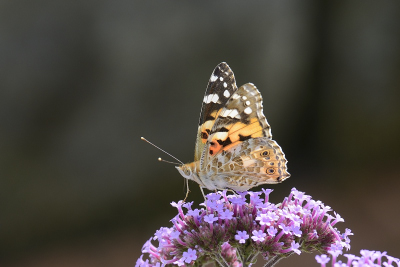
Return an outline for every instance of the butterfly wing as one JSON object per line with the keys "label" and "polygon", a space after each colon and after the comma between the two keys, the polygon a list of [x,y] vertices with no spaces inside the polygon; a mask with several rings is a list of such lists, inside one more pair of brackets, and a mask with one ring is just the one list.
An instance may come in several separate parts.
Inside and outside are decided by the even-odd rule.
{"label": "butterfly wing", "polygon": [[286,167],[287,160],[279,145],[273,140],[263,137],[259,137],[246,140],[225,150],[211,158],[211,160],[204,165],[203,173],[213,173],[213,175],[208,175],[204,184],[210,185],[214,188],[222,189],[229,188],[238,191],[245,191],[253,187],[263,184],[272,184],[279,183],[290,177]]}
{"label": "butterfly wing", "polygon": [[268,183],[279,183],[290,176],[286,169],[286,159],[280,147],[272,138],[270,127],[263,113],[262,98],[260,93],[253,84],[248,83],[236,90],[217,114],[218,114],[208,136],[202,155],[200,163],[200,169],[207,173],[214,173],[214,177],[210,174],[211,179],[220,179],[224,176],[222,184],[216,186],[220,188],[227,187],[243,191],[259,184]]}
{"label": "butterfly wing", "polygon": [[211,75],[203,101],[200,115],[199,124],[196,141],[194,160],[200,160],[204,148],[216,119],[218,116],[220,111],[226,104],[229,99],[237,89],[235,78],[233,73],[229,66],[224,61],[223,63],[218,64]]}
{"label": "butterfly wing", "polygon": [[260,137],[272,138],[270,127],[263,113],[262,98],[260,93],[254,85],[250,83],[247,83],[239,88],[231,97],[222,108],[212,128],[208,139],[209,149],[208,154],[211,156],[218,154],[222,150],[226,150],[248,139]]}

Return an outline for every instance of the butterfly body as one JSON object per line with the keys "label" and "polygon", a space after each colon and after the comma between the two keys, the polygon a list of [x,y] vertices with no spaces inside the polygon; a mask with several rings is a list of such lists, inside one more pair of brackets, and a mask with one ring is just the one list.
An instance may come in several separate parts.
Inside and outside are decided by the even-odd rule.
{"label": "butterfly body", "polygon": [[226,63],[222,62],[213,70],[203,101],[195,149],[195,158],[194,162],[176,167],[182,176],[198,183],[201,187],[211,190],[228,188],[237,191],[244,191],[261,184],[272,184],[281,182],[290,176],[286,168],[287,161],[280,147],[272,138],[270,127],[263,113],[262,98],[260,93],[254,85],[249,83],[237,88],[233,72]]}

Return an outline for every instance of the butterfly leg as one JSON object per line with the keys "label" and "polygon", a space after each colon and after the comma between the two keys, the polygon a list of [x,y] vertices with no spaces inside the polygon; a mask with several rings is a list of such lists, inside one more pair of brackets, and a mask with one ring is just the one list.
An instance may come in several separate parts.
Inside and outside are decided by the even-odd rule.
{"label": "butterfly leg", "polygon": [[206,200],[207,200],[204,193],[203,188],[200,186],[199,186],[203,196],[206,202]]}
{"label": "butterfly leg", "polygon": [[186,184],[187,190],[186,195],[183,201],[184,202],[186,202],[186,200],[189,194],[190,190],[189,189],[189,185],[188,181],[190,180],[186,179],[184,180],[186,180]]}
{"label": "butterfly leg", "polygon": [[233,194],[237,196],[238,195],[234,190],[230,189],[226,190],[229,191],[231,191]]}

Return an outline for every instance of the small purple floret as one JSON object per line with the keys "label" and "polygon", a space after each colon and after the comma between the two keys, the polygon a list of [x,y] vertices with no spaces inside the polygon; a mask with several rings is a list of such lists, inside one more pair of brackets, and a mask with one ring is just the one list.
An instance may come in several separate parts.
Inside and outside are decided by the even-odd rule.
{"label": "small purple floret", "polygon": [[316,259],[317,262],[321,264],[321,266],[326,266],[324,265],[330,261],[330,259],[327,255],[323,254],[324,255],[316,255],[315,259]]}
{"label": "small purple floret", "polygon": [[208,214],[210,215],[206,215],[203,217],[205,222],[209,222],[208,223],[212,224],[213,222],[218,220],[218,218],[214,217],[214,214]]}
{"label": "small purple floret", "polygon": [[235,239],[239,241],[239,243],[245,243],[246,241],[249,237],[249,236],[246,231],[239,231],[238,229],[237,234],[236,236],[235,234]]}
{"label": "small purple floret", "polygon": [[183,252],[183,253],[182,257],[184,258],[184,262],[189,263],[193,262],[192,261],[197,259],[196,252],[196,250],[189,248],[187,252]]}
{"label": "small purple floret", "polygon": [[265,240],[266,234],[267,233],[265,233],[261,230],[255,230],[252,232],[253,236],[251,237],[254,241],[258,242],[257,241],[261,242]]}

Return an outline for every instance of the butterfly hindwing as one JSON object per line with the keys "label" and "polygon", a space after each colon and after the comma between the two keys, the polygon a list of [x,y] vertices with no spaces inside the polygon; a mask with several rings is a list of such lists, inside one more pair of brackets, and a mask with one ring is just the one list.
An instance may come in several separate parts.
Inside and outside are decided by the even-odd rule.
{"label": "butterfly hindwing", "polygon": [[282,182],[291,175],[287,172],[286,166],[287,160],[279,145],[273,140],[263,137],[259,137],[246,140],[228,149],[223,151],[212,158],[204,167],[204,171],[209,173],[212,172],[216,174],[213,183],[222,188],[230,188],[234,190],[241,191],[247,190],[252,187],[262,184],[272,184]]}
{"label": "butterfly hindwing", "polygon": [[199,160],[212,128],[220,111],[226,104],[229,99],[237,89],[235,78],[233,73],[229,66],[223,61],[222,63],[218,64],[211,75],[203,101],[200,115],[198,131],[196,140],[195,153],[195,161]]}

